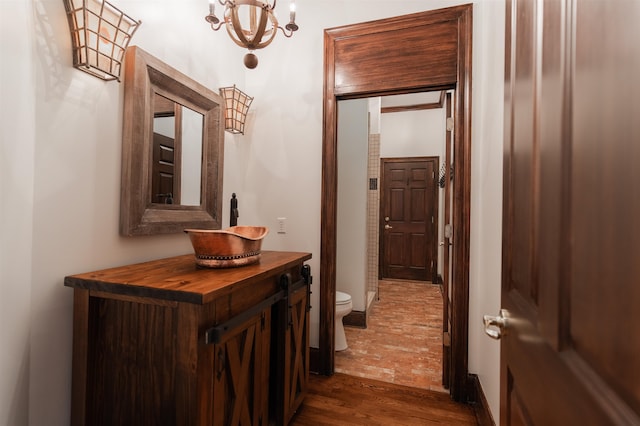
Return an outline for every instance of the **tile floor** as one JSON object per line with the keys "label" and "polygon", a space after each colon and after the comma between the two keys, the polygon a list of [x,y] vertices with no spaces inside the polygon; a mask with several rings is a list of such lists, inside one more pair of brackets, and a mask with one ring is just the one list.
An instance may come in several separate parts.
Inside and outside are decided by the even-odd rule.
{"label": "tile floor", "polygon": [[379,283],[380,300],[374,303],[368,322],[368,329],[344,327],[349,349],[336,353],[335,362],[335,371],[341,373],[424,389],[446,392],[442,385],[442,298],[440,286],[429,283],[412,281],[381,281]]}

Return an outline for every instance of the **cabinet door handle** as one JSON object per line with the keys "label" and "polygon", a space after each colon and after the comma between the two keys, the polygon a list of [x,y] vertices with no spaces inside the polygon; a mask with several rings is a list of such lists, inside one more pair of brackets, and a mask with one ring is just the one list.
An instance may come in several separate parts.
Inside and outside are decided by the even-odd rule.
{"label": "cabinet door handle", "polygon": [[286,292],[282,290],[232,318],[221,324],[211,328],[205,331],[205,344],[217,344],[222,341],[225,334],[239,326],[249,319],[254,317],[266,309],[270,308],[273,304],[286,297]]}
{"label": "cabinet door handle", "polygon": [[282,289],[286,292],[285,297],[287,304],[287,327],[291,327],[293,323],[292,316],[292,310],[293,306],[291,300],[292,291],[291,274],[285,273],[280,276],[280,285]]}
{"label": "cabinet door handle", "polygon": [[221,377],[223,373],[226,368],[226,363],[225,352],[222,347],[218,347],[216,375],[218,381]]}

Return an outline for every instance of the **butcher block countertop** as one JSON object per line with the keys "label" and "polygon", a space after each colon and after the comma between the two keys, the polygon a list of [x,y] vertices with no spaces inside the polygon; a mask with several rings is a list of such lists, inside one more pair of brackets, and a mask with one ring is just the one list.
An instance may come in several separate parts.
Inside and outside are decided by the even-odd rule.
{"label": "butcher block countertop", "polygon": [[299,263],[311,258],[311,253],[272,251],[263,251],[259,263],[235,268],[215,269],[197,267],[193,254],[184,255],[68,276],[64,280],[64,285],[73,288],[130,296],[145,297],[198,304],[206,304],[219,297],[229,294],[236,289],[244,288],[260,282],[266,276],[285,271]]}

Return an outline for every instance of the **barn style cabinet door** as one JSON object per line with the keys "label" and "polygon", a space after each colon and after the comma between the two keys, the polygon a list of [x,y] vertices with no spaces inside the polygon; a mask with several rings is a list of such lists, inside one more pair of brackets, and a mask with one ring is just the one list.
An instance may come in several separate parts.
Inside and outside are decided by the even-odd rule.
{"label": "barn style cabinet door", "polygon": [[275,342],[273,346],[275,362],[272,362],[272,373],[273,377],[271,390],[273,411],[272,417],[279,425],[288,424],[291,419],[304,400],[308,390],[310,354],[309,345],[310,297],[311,274],[309,265],[304,265],[301,270],[301,278],[293,283],[290,276],[285,276],[283,286],[287,291],[287,297],[275,308],[273,322],[274,330],[284,330],[284,333],[280,332],[274,334]]}
{"label": "barn style cabinet door", "polygon": [[264,426],[269,424],[268,404],[269,368],[269,352],[271,320],[271,308],[269,307],[225,334],[224,340],[213,345],[214,358],[211,370],[214,375],[213,402],[213,425],[237,426],[242,425]]}

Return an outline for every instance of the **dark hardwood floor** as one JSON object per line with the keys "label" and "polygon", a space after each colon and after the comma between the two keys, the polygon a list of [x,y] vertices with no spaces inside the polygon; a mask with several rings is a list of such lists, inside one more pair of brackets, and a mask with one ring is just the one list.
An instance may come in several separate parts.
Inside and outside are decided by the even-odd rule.
{"label": "dark hardwood floor", "polygon": [[397,425],[478,425],[473,410],[470,406],[453,402],[447,393],[431,391],[337,373],[329,377],[325,376],[311,375],[308,395],[290,424],[302,426],[321,425],[378,425],[382,426]]}
{"label": "dark hardwood floor", "polygon": [[309,392],[297,414],[293,418],[292,425],[385,425],[478,425],[472,406],[453,402],[441,385],[442,331],[442,297],[438,286],[410,281],[380,281],[380,299],[373,309],[367,329],[345,327],[349,349],[336,353],[335,366],[337,373],[330,377],[311,375]]}

